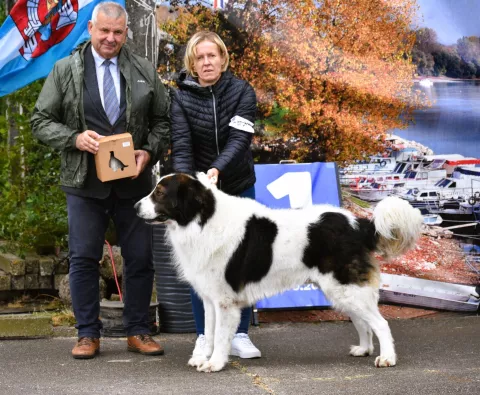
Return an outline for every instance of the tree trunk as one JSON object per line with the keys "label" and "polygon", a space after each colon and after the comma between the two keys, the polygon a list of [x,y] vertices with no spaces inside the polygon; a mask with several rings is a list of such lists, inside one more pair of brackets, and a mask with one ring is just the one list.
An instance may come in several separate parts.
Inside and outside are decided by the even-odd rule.
{"label": "tree trunk", "polygon": [[134,53],[151,61],[156,67],[157,57],[157,49],[158,45],[156,20],[155,13],[155,0],[143,0],[151,7],[150,11],[144,8],[133,0],[126,0],[126,8],[129,18],[128,29],[129,27],[127,42]]}
{"label": "tree trunk", "polygon": [[5,8],[7,17],[10,11],[13,7],[17,0],[4,0]]}
{"label": "tree trunk", "polygon": [[15,145],[16,138],[18,137],[19,133],[14,117],[11,115],[16,114],[20,111],[19,110],[18,106],[16,103],[12,103],[11,100],[7,99],[6,101],[7,105],[7,109],[6,116],[8,124],[8,145],[11,146]]}

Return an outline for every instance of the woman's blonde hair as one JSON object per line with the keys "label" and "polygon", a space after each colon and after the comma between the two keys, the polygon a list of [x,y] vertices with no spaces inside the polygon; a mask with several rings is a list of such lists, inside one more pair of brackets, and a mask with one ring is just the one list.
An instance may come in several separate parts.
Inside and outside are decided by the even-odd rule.
{"label": "woman's blonde hair", "polygon": [[196,47],[200,42],[205,41],[209,41],[216,44],[218,46],[220,53],[224,58],[225,62],[222,68],[222,72],[226,71],[228,67],[229,61],[229,55],[226,47],[224,43],[220,37],[216,33],[208,31],[199,31],[192,36],[189,41],[188,41],[184,58],[184,66],[188,73],[194,77],[199,77],[194,70],[194,62],[196,54]]}

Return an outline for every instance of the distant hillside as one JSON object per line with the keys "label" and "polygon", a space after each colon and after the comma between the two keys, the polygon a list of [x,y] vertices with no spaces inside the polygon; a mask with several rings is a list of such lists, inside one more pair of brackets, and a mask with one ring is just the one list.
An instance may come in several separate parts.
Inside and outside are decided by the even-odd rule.
{"label": "distant hillside", "polygon": [[423,76],[441,76],[466,79],[480,78],[480,37],[475,36],[463,37],[455,44],[447,46],[439,43],[437,39],[437,34],[433,29],[427,28],[423,28],[416,31],[416,41],[412,53],[412,61],[416,65],[418,75]]}

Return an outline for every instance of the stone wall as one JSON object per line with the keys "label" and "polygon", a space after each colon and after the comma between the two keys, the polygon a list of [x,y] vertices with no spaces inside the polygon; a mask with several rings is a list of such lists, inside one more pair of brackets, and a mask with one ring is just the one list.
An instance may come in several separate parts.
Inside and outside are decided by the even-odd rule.
{"label": "stone wall", "polygon": [[58,285],[68,272],[68,261],[66,257],[47,256],[31,255],[21,258],[9,253],[0,253],[0,291],[42,290],[58,289]]}
{"label": "stone wall", "polygon": [[[63,289],[63,295],[69,294],[68,283],[69,262],[66,254],[58,256],[51,255],[45,256],[32,254],[27,255],[24,259],[10,253],[0,253],[0,300],[12,300],[18,293],[18,291],[35,291],[40,290],[57,292]],[[102,259],[99,263],[100,269],[102,296],[105,296],[105,283],[114,280],[114,275],[109,252],[105,245]],[[121,251],[119,247],[113,245],[112,250],[116,271],[120,285],[122,284],[123,270],[123,259],[121,255]],[[59,293],[62,299],[62,292]]]}

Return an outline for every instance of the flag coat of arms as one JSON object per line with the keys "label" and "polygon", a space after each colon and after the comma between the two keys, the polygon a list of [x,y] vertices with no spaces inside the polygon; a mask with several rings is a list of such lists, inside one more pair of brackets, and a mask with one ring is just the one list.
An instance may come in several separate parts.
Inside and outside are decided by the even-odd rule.
{"label": "flag coat of arms", "polygon": [[[89,38],[87,27],[94,7],[103,0],[18,0],[0,29],[0,97],[10,93],[48,74],[57,60],[69,55],[76,46]],[[125,6],[125,0],[116,0],[120,4]]]}

